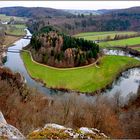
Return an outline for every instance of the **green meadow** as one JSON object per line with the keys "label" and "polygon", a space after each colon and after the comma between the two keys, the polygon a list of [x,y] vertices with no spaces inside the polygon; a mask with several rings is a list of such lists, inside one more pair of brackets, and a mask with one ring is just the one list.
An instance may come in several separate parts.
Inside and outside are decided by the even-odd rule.
{"label": "green meadow", "polygon": [[74,68],[75,69],[65,68],[63,69],[59,68],[55,68],[41,65],[32,61],[30,54],[27,52],[22,52],[21,55],[23,59],[25,65],[29,74],[34,78],[43,80],[43,82],[47,84],[45,85],[50,88],[63,88],[81,92],[93,92],[105,87],[109,84],[116,78],[118,74],[126,69],[136,66],[140,66],[140,61],[136,60],[136,59],[123,56],[103,56],[100,60],[98,67],[94,65],[90,65],[86,67]]}
{"label": "green meadow", "polygon": [[108,36],[111,40],[112,39],[116,36],[114,35],[133,35],[137,33],[138,32],[129,31],[131,32],[123,31],[109,31],[107,32],[87,32],[74,35],[74,37],[85,38],[83,39],[90,40],[105,40]]}
{"label": "green meadow", "polygon": [[102,47],[110,47],[119,46],[123,47],[128,46],[139,45],[140,43],[140,37],[134,37],[132,38],[124,39],[120,40],[110,41],[105,42],[101,42],[98,44]]}

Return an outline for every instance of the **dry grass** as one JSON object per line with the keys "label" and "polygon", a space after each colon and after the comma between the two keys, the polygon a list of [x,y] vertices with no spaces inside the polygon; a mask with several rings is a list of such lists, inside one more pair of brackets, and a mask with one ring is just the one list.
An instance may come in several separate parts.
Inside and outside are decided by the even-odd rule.
{"label": "dry grass", "polygon": [[[120,101],[122,100],[120,94],[117,93],[115,97],[109,98],[102,96],[98,96],[92,100],[92,98],[76,95],[78,94],[71,94],[57,95],[50,97],[41,94],[34,90],[29,89],[25,86],[21,86],[19,74],[14,74],[7,69],[0,69],[0,109],[4,115],[8,123],[18,128],[25,136],[37,128],[42,127],[47,123],[55,123],[63,125],[67,127],[78,128],[83,126],[92,128],[96,128],[100,130],[110,137],[113,138],[140,138],[140,118],[139,114],[140,114],[139,98],[137,97],[140,93],[134,98],[132,95],[132,99],[131,104],[129,102],[127,107],[125,107],[125,112],[122,108]],[[60,135],[54,131],[48,134],[54,134],[54,136]],[[137,103],[135,108],[134,103]],[[47,132],[44,134],[48,136]],[[131,105],[133,103],[133,109]],[[61,136],[64,138],[64,135]]]}
{"label": "dry grass", "polygon": [[7,35],[6,34],[5,39],[3,46],[6,47],[8,47],[14,43],[16,41],[22,37],[19,37],[13,36]]}

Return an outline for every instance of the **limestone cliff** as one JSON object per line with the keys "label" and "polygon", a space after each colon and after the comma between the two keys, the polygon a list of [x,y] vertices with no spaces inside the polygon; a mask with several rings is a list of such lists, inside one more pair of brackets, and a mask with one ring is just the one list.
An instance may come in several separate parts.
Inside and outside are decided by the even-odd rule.
{"label": "limestone cliff", "polygon": [[92,128],[82,127],[78,129],[74,129],[65,127],[61,125],[50,123],[51,124],[46,124],[43,128],[39,128],[36,130],[32,132],[26,137],[24,137],[24,136],[18,129],[11,125],[7,123],[1,111],[0,112],[0,139],[34,139],[106,139],[108,138],[105,134],[100,132],[101,131],[95,128]]}
{"label": "limestone cliff", "polygon": [[25,139],[25,137],[23,135],[18,129],[11,125],[6,122],[6,120],[5,120],[3,115],[1,111],[0,112],[0,139],[6,139],[4,138],[9,139]]}
{"label": "limestone cliff", "polygon": [[27,136],[28,138],[39,139],[43,138],[44,139],[106,139],[108,138],[105,134],[100,132],[100,130],[93,128],[82,127],[78,129],[67,128],[63,126],[55,124],[47,124],[43,127],[45,128],[40,128],[34,131]]}

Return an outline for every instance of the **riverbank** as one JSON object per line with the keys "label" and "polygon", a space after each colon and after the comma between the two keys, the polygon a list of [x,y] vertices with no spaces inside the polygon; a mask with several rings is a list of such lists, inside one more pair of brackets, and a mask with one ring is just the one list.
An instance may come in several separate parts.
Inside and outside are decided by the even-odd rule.
{"label": "riverbank", "polygon": [[11,46],[17,41],[23,37],[23,36],[7,35],[6,34],[5,39],[3,44],[4,45],[0,47],[0,64],[1,66],[3,59],[2,61],[3,57],[3,53],[6,52],[7,48]]}
{"label": "riverbank", "polygon": [[6,35],[6,37],[4,43],[4,47],[8,47],[12,45],[17,41],[23,37],[24,36],[18,36],[10,35]]}
{"label": "riverbank", "polygon": [[131,55],[136,56],[134,57],[140,56],[140,51],[136,50],[135,47],[132,46],[128,47],[119,47],[115,46],[117,47],[108,47],[107,50],[121,50]]}
{"label": "riverbank", "polygon": [[45,85],[49,88],[57,89],[61,89],[65,90],[66,89],[78,92],[87,93],[94,93],[98,91],[99,93],[102,89],[106,89],[106,87],[112,83],[114,79],[116,79],[119,74],[127,69],[135,67],[140,66],[140,61],[136,60],[136,59],[123,56],[103,56],[99,62],[99,66],[91,66],[83,68],[68,69],[64,70],[58,69],[51,69],[53,68],[43,66],[39,64],[34,63],[31,59],[30,54],[27,52],[22,52],[21,55],[28,72],[31,76],[32,77],[36,79],[41,79]]}

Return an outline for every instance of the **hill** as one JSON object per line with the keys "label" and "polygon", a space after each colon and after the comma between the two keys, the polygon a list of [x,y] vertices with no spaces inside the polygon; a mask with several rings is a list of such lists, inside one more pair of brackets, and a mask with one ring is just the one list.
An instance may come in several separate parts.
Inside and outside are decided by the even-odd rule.
{"label": "hill", "polygon": [[36,22],[35,23],[33,19],[30,25],[29,23],[28,25],[30,27],[31,31],[35,31],[40,28],[49,24],[60,28],[64,32],[70,34],[74,34],[82,32],[97,31],[140,31],[140,7],[131,7],[133,8],[124,9],[102,10],[98,10],[99,14],[100,13],[102,14],[83,15],[85,14],[71,16],[63,17],[58,17],[60,18],[55,17],[49,18],[43,18],[36,20]]}
{"label": "hill", "polygon": [[74,10],[66,9],[65,11],[75,15],[83,14],[86,15],[92,15],[90,14],[95,15],[99,15],[101,13],[95,10],[76,10],[72,9]]}
{"label": "hill", "polygon": [[110,9],[92,10],[62,10],[49,8],[35,7],[29,7],[31,8],[23,7],[8,7],[6,8],[0,8],[0,14],[5,14],[9,16],[11,16],[26,17],[31,19],[28,25],[31,30],[31,31],[35,31],[39,30],[43,27],[48,25],[53,25],[60,28],[63,32],[70,34],[75,34],[80,32],[95,31],[118,31],[131,30],[139,31],[140,29],[140,7],[133,7],[125,9],[114,9],[108,10]]}
{"label": "hill", "polygon": [[127,16],[127,15],[131,16],[134,15],[134,16],[138,14],[139,16],[140,12],[140,7],[138,6],[136,7],[132,7],[124,9],[118,9],[110,10],[109,12],[109,10],[106,12],[104,13],[111,14],[109,13],[114,14],[120,15],[123,16],[121,15]]}
{"label": "hill", "polygon": [[8,16],[12,16],[23,17],[32,18],[30,17],[35,18],[46,17],[50,17],[54,16],[52,17],[63,16],[68,16],[73,15],[65,11],[56,9],[49,8],[35,7],[28,7],[30,8],[24,7],[6,7],[4,8],[0,8],[0,14],[6,14]]}
{"label": "hill", "polygon": [[31,52],[34,59],[35,60],[38,62],[46,64],[50,66],[59,67],[76,67],[90,64],[94,62],[98,59],[99,55],[99,46],[91,41],[89,41],[82,39],[72,37],[64,34],[58,31],[54,27],[50,26],[43,27],[40,31],[33,35],[32,39],[31,40],[30,47],[28,48]]}

